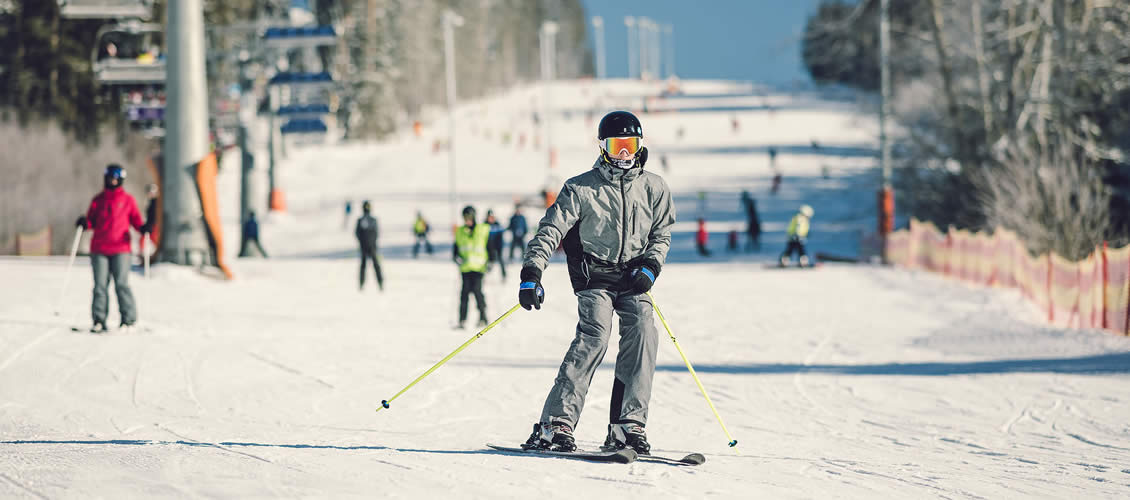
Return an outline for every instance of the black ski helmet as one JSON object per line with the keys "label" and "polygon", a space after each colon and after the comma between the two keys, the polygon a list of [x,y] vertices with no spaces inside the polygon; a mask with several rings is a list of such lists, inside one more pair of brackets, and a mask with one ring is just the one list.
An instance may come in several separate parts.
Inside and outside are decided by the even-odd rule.
{"label": "black ski helmet", "polygon": [[362,208],[363,212],[367,214],[371,212],[371,205],[370,201],[366,200],[362,203]]}
{"label": "black ski helmet", "polygon": [[470,205],[466,205],[462,210],[462,214],[465,219],[469,217],[470,219],[474,220],[476,215],[476,211],[474,207]]}
{"label": "black ski helmet", "polygon": [[[598,142],[610,137],[639,137],[642,143],[643,136],[641,124],[635,115],[627,111],[614,111],[605,115],[601,120],[598,127]],[[645,148],[641,147],[630,160],[622,160],[614,158],[601,146],[601,158],[606,163],[624,169],[634,168],[641,163],[641,154],[645,154]]]}
{"label": "black ski helmet", "polygon": [[117,164],[109,164],[104,171],[104,187],[109,188],[121,186],[126,176],[126,172],[124,168]]}
{"label": "black ski helmet", "polygon": [[106,167],[104,174],[104,177],[113,178],[120,180],[126,179],[126,172],[124,168],[117,164],[111,164]]}
{"label": "black ski helmet", "polygon": [[628,111],[614,111],[605,115],[601,120],[598,127],[598,139],[604,139],[610,137],[643,137],[642,127],[637,117]]}

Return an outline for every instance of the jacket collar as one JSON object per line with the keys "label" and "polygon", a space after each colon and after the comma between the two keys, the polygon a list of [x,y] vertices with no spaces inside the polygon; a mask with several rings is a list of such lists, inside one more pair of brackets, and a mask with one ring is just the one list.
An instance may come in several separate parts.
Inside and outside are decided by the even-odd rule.
{"label": "jacket collar", "polygon": [[643,167],[638,165],[630,169],[623,169],[616,167],[604,162],[602,158],[598,157],[592,168],[596,169],[605,180],[609,182],[618,182],[622,180],[630,182],[641,175]]}

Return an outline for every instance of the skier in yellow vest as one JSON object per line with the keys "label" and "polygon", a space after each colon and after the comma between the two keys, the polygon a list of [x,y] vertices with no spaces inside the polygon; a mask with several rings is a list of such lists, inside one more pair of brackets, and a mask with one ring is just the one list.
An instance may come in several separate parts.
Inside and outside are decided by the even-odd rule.
{"label": "skier in yellow vest", "polygon": [[485,300],[482,290],[482,281],[488,265],[488,256],[487,245],[490,233],[490,226],[486,224],[476,224],[476,210],[471,206],[466,206],[463,210],[464,225],[458,228],[455,235],[455,242],[453,246],[453,259],[459,266],[462,278],[458,328],[462,329],[468,314],[469,296],[474,293],[480,317],[478,325],[483,326],[488,325]]}
{"label": "skier in yellow vest", "polygon": [[413,259],[418,257],[421,244],[423,244],[427,253],[430,255],[432,254],[432,246],[427,237],[430,227],[427,222],[423,217],[421,212],[417,211],[416,219],[413,225],[413,233],[415,237],[415,242],[412,251]]}
{"label": "skier in yellow vest", "polygon": [[798,262],[800,267],[809,267],[809,260],[805,246],[805,241],[809,233],[810,225],[810,220],[814,213],[813,209],[808,205],[802,205],[799,209],[797,214],[792,218],[788,226],[787,233],[789,239],[785,250],[781,255],[779,259],[780,267],[786,267],[790,262],[794,252],[799,254]]}

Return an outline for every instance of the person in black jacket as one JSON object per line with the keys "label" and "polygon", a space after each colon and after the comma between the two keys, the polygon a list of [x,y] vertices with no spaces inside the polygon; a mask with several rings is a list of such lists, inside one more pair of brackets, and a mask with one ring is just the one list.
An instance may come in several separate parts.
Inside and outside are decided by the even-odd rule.
{"label": "person in black jacket", "polygon": [[378,286],[383,292],[383,277],[377,253],[377,242],[379,233],[377,220],[371,214],[371,204],[367,199],[362,206],[363,213],[356,225],[355,234],[359,242],[361,253],[360,280],[360,289],[364,289],[366,270],[366,262],[371,261],[375,270]]}
{"label": "person in black jacket", "polygon": [[[506,272],[503,251],[504,244],[503,239],[505,230],[498,221],[492,210],[488,210],[485,221],[484,222],[489,226],[490,230],[487,247],[488,253],[488,262],[492,264],[497,262],[503,279],[505,282]],[[490,266],[487,267],[489,272]]]}
{"label": "person in black jacket", "polygon": [[507,228],[511,233],[511,244],[509,252],[509,258],[513,260],[516,249],[520,255],[525,252],[525,240],[528,230],[527,221],[521,212],[521,204],[515,206],[515,210],[509,221],[509,227]]}

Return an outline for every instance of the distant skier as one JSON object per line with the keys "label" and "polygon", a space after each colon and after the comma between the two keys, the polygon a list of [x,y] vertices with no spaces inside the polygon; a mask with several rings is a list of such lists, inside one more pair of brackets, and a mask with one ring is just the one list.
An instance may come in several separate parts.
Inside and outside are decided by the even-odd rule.
{"label": "distant skier", "polygon": [[770,166],[771,170],[776,171],[776,160],[778,152],[776,146],[769,146],[768,153],[770,162]]}
{"label": "distant skier", "polygon": [[140,232],[144,226],[135,200],[122,186],[126,175],[125,169],[116,164],[110,164],[104,171],[104,190],[93,199],[85,216],[80,216],[75,225],[94,231],[90,246],[90,257],[94,278],[92,306],[93,332],[102,333],[107,331],[106,322],[108,310],[108,282],[113,278],[123,330],[130,330],[137,320],[137,310],[134,298],[128,283],[131,251],[130,226]]}
{"label": "distant skier", "polygon": [[761,223],[756,205],[756,201],[747,190],[742,190],[741,199],[747,222],[746,232],[749,237],[746,247],[747,251],[752,250],[760,251],[761,245],[760,246]]}
{"label": "distant skier", "polygon": [[255,248],[264,259],[269,257],[263,248],[259,240],[259,225],[254,211],[249,211],[247,221],[244,223],[242,231],[243,241],[243,247],[240,252],[239,256],[250,256],[249,248]]}
{"label": "distant skier", "polygon": [[351,200],[345,200],[344,210],[343,229],[348,227],[348,224],[351,216],[352,210],[352,204]]}
{"label": "distant skier", "polygon": [[508,256],[509,259],[513,259],[515,250],[519,251],[519,257],[525,250],[525,239],[528,232],[528,227],[527,220],[521,212],[521,204],[516,204],[514,213],[509,220],[509,225],[507,229],[511,232],[511,244]]}
{"label": "distant skier", "polygon": [[780,188],[783,178],[782,174],[779,172],[775,172],[772,178],[772,183],[771,185],[770,194],[775,195],[777,194]]}
{"label": "distant skier", "polygon": [[698,228],[696,234],[696,248],[700,256],[710,257],[711,253],[707,247],[709,239],[709,234],[706,229],[705,219],[699,218],[697,222],[698,224]]}
{"label": "distant skier", "polygon": [[737,252],[739,245],[739,235],[737,230],[732,230],[728,233],[727,248],[728,252]]}
{"label": "distant skier", "polygon": [[147,203],[145,223],[142,229],[142,233],[151,234],[156,225],[157,215],[157,202],[159,195],[159,189],[157,184],[148,184],[146,188]]}
{"label": "distant skier", "polygon": [[413,226],[413,232],[415,239],[412,252],[413,258],[417,258],[422,243],[427,253],[431,255],[433,251],[432,246],[428,239],[428,234],[430,231],[430,226],[424,218],[421,212],[418,211]]}
{"label": "distant skier", "polygon": [[[484,222],[489,228],[489,233],[487,246],[488,254],[488,263],[497,263],[504,282],[506,277],[506,272],[503,254],[505,228],[499,223],[492,210],[488,210]],[[489,265],[487,270],[489,273]]]}
{"label": "distant skier", "polygon": [[620,336],[605,447],[609,449],[629,447],[644,455],[651,450],[645,432],[655,367],[658,340],[651,300],[644,292],[649,291],[660,272],[670,246],[670,230],[675,221],[675,210],[668,186],[659,175],[644,170],[648,152],[642,145],[642,128],[638,119],[626,111],[614,111],[603,117],[598,127],[600,155],[591,169],[566,181],[553,205],[549,207],[527,249],[521,274],[519,300],[524,309],[540,308],[545,296],[541,276],[559,243],[563,241],[570,280],[577,300],[579,320],[574,338],[547,397],[540,418],[523,447],[567,451],[576,450],[573,432],[581,413],[590,382],[607,349],[613,323],[613,313],[619,314]]}
{"label": "distant skier", "polygon": [[375,272],[379,290],[383,291],[383,277],[378,254],[378,247],[379,229],[377,220],[371,214],[371,203],[367,200],[362,203],[362,215],[356,224],[355,235],[359,243],[361,255],[361,260],[359,280],[359,289],[363,290],[366,278],[366,262],[372,262]]}
{"label": "distant skier", "polygon": [[810,220],[814,214],[813,208],[808,205],[802,205],[796,214],[791,220],[787,229],[788,242],[785,250],[780,256],[779,261],[781,267],[786,267],[792,259],[792,253],[799,253],[798,263],[800,267],[808,267],[809,260],[805,246],[805,242],[809,233],[810,225]]}
{"label": "distant skier", "polygon": [[488,261],[487,245],[490,233],[490,227],[484,224],[476,224],[475,220],[476,212],[472,206],[468,205],[461,211],[465,224],[457,229],[453,246],[453,259],[458,266],[463,280],[460,295],[459,318],[457,328],[463,329],[467,317],[470,294],[475,296],[479,314],[479,326],[485,326],[488,322],[486,312],[485,298],[482,290],[483,277],[487,269]]}

